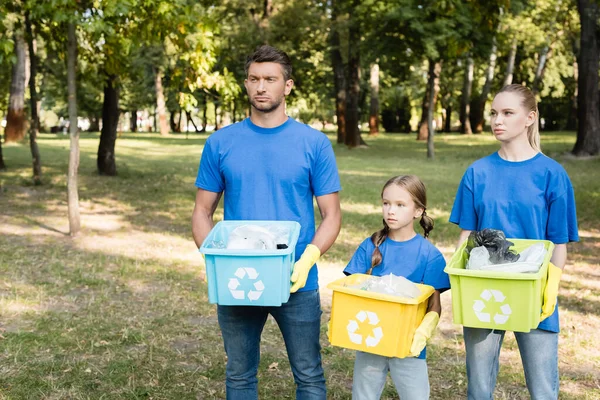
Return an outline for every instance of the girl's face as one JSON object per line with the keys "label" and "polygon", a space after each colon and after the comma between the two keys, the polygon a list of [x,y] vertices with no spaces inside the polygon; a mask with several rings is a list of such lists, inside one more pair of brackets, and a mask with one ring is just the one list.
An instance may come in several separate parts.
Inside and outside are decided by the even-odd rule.
{"label": "girl's face", "polygon": [[503,143],[510,142],[516,138],[527,138],[527,130],[535,121],[536,114],[533,111],[529,112],[522,106],[522,100],[521,96],[515,93],[507,92],[503,92],[496,95],[492,103],[491,116],[491,127],[496,139]]}
{"label": "girl's face", "polygon": [[413,225],[413,221],[421,216],[423,209],[417,207],[409,192],[402,187],[392,184],[383,190],[382,201],[382,210],[383,218],[391,231],[395,231],[405,229],[414,230]]}

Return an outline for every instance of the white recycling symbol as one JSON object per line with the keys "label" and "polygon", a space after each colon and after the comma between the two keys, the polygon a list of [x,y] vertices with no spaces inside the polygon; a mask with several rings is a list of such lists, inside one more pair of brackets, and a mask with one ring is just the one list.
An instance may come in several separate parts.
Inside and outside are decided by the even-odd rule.
{"label": "white recycling symbol", "polygon": [[[488,302],[493,298],[496,303],[503,303],[506,297],[500,290],[484,289],[480,296],[481,300],[479,299],[474,301],[473,309],[478,319],[482,322],[491,322],[491,314],[484,311],[486,307],[486,302]],[[500,306],[501,313],[495,313],[493,319],[496,324],[503,324],[507,322],[512,312],[509,304],[505,303]]]}
{"label": "white recycling symbol", "polygon": [[[237,278],[230,278],[228,285],[228,287],[233,298],[240,300],[242,300],[245,298],[246,294],[243,290],[238,290],[240,283],[238,279],[244,279],[247,275],[249,279],[253,280],[257,279],[259,274],[254,268],[248,267],[239,267],[234,274]],[[247,293],[247,298],[252,301],[260,299],[265,287],[261,279],[254,282],[253,286],[255,290],[251,290]]]}
{"label": "white recycling symbol", "polygon": [[[367,347],[373,347],[378,344],[383,336],[382,328],[378,326],[379,319],[376,313],[369,311],[360,311],[356,314],[355,318],[362,323],[368,319],[369,325],[373,326],[371,334],[364,340]],[[362,344],[363,336],[357,333],[359,326],[358,322],[352,318],[347,325],[347,329],[350,341],[356,344]]]}

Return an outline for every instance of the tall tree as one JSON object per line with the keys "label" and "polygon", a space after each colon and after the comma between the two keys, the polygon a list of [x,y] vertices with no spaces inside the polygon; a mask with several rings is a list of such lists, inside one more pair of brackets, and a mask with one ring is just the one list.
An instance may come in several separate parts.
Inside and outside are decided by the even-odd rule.
{"label": "tall tree", "polygon": [[475,107],[473,111],[471,125],[476,133],[480,133],[483,131],[485,106],[488,100],[488,97],[490,93],[494,76],[494,70],[496,65],[497,53],[497,48],[496,39],[494,36],[489,56],[485,77],[485,82]]}
{"label": "tall tree", "polygon": [[432,83],[429,94],[429,103],[427,121],[428,130],[427,143],[427,158],[433,159],[435,154],[434,147],[434,138],[435,130],[433,122],[434,108],[434,101],[439,89],[440,74],[442,66],[442,61],[429,60],[429,71],[430,77],[429,79]]}
{"label": "tall tree", "polygon": [[460,132],[464,134],[471,134],[472,132],[470,120],[470,103],[473,81],[474,65],[474,61],[472,55],[467,55],[465,69],[465,73],[464,77],[462,94],[461,98],[460,113]]}
{"label": "tall tree", "polygon": [[71,21],[67,25],[67,52],[68,56],[67,61],[68,107],[69,115],[70,147],[67,186],[69,231],[71,236],[76,236],[79,232],[81,227],[79,207],[78,184],[78,170],[80,158],[79,143],[79,131],[77,122],[78,118],[77,109],[76,84],[77,39],[75,22]]}
{"label": "tall tree", "polygon": [[334,77],[335,107],[337,130],[337,143],[345,143],[346,127],[346,104],[347,98],[345,73],[343,60],[341,50],[340,31],[340,24],[338,20],[339,8],[339,0],[331,0],[331,26],[329,35],[330,49],[330,54]]}
{"label": "tall tree", "polygon": [[503,87],[511,84],[513,80],[513,75],[517,51],[518,41],[515,36],[512,40],[507,62],[504,81],[503,82]]}
{"label": "tall tree", "polygon": [[119,93],[120,89],[118,83],[117,78],[114,74],[106,73],[106,82],[104,88],[104,99],[102,113],[102,118],[103,124],[101,132],[97,156],[97,166],[99,175],[116,176],[117,172],[115,156],[115,145],[117,137],[117,127],[120,113],[119,110]]}
{"label": "tall tree", "polygon": [[369,123],[370,135],[376,135],[379,131],[379,64],[376,62],[371,65],[370,72],[370,106]]}
{"label": "tall tree", "polygon": [[581,24],[581,48],[578,63],[579,68],[578,79],[578,120],[577,140],[573,149],[573,153],[578,156],[595,155],[600,152],[600,107],[599,78],[598,73],[600,65],[600,34],[598,22],[600,18],[600,7],[595,0],[578,0],[578,7]]}
{"label": "tall tree", "polygon": [[[360,42],[361,38],[360,31],[360,22],[355,14],[351,13],[350,15],[348,41],[348,79],[347,83],[348,89],[348,93],[346,107],[346,127],[345,144],[351,148],[358,147],[361,143],[361,139],[359,125],[360,121],[359,108],[360,84]],[[359,5],[358,0],[353,0],[351,8],[356,9]]]}
{"label": "tall tree", "polygon": [[163,86],[162,79],[163,74],[160,68],[156,68],[155,76],[156,106],[156,112],[158,119],[159,131],[162,136],[168,135],[169,131],[169,126],[167,122],[166,111],[165,99]]}
{"label": "tall tree", "polygon": [[9,106],[6,119],[7,121],[4,133],[5,142],[17,142],[24,138],[26,131],[26,119],[24,106],[25,102],[25,88],[27,85],[27,48],[22,28],[17,28],[14,33],[14,53],[17,58],[12,70],[12,79],[10,89]]}
{"label": "tall tree", "polygon": [[37,143],[38,129],[39,124],[37,106],[38,106],[36,82],[37,72],[37,60],[35,52],[35,39],[30,16],[30,12],[27,8],[24,13],[25,19],[25,27],[29,53],[30,77],[29,81],[30,101],[30,130],[29,141],[32,158],[32,176],[34,184],[38,185],[42,184],[42,172],[40,151]]}

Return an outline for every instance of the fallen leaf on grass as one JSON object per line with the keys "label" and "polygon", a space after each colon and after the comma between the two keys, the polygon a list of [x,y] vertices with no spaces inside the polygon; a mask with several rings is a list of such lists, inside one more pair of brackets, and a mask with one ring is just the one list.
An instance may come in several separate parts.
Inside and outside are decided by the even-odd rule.
{"label": "fallen leaf on grass", "polygon": [[274,362],[270,364],[268,368],[270,370],[278,370],[278,362]]}

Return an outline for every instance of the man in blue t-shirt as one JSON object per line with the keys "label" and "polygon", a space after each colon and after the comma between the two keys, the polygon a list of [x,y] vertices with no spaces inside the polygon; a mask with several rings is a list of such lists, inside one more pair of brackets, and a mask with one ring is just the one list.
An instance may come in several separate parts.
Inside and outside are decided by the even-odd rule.
{"label": "man in blue t-shirt", "polygon": [[[288,117],[285,111],[285,98],[291,91],[293,84],[291,63],[286,53],[269,46],[260,46],[247,60],[245,85],[251,105],[251,117],[211,134],[205,144],[195,185],[198,189],[192,221],[193,237],[199,248],[213,226],[213,215],[222,194],[224,194],[224,220],[283,220],[300,222],[301,230],[295,251],[297,259],[293,268],[291,294],[288,302],[278,307],[234,306],[218,306],[218,319],[227,355],[226,386],[228,399],[258,399],[256,376],[260,357],[260,337],[269,313],[273,316],[282,332],[295,381],[297,399],[326,399],[325,380],[321,363],[319,336],[321,312],[316,261],[334,242],[341,227],[341,213],[338,193],[341,189],[335,158],[330,141],[324,134]],[[315,231],[313,196],[323,218]]]}

